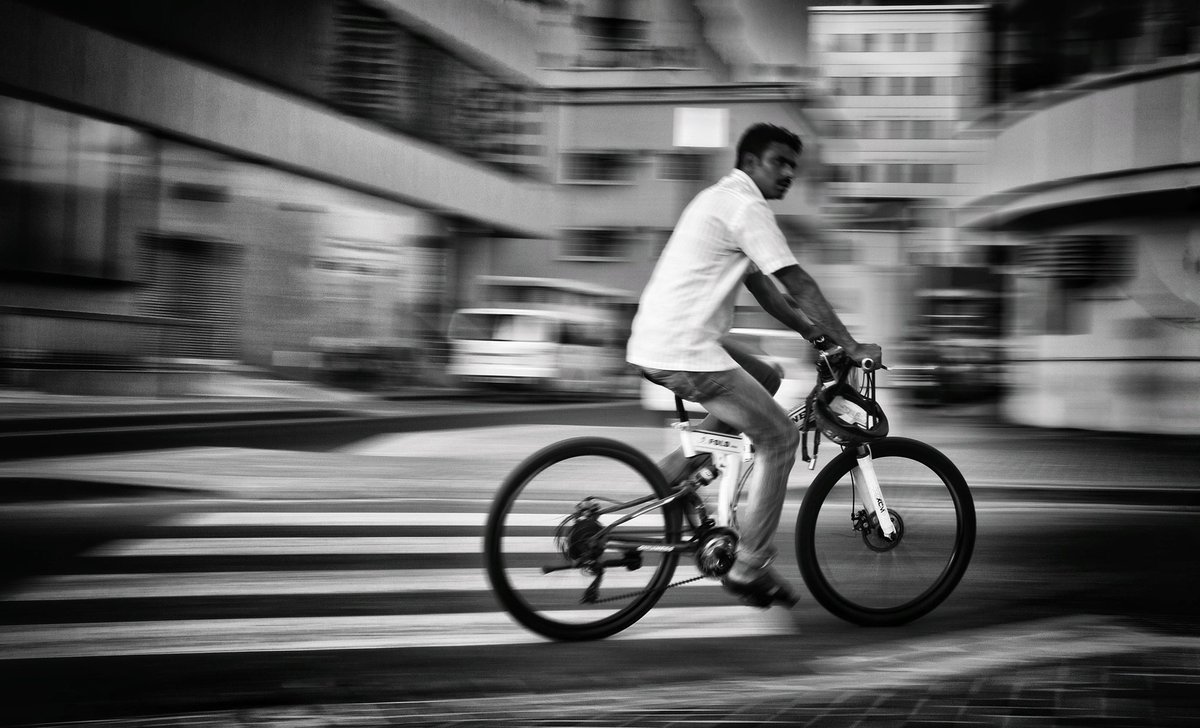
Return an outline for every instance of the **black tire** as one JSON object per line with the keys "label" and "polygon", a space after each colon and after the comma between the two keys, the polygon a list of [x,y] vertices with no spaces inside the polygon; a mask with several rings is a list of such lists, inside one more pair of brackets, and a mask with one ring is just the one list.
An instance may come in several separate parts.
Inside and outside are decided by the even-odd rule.
{"label": "black tire", "polygon": [[[610,506],[612,501],[653,500],[669,495],[667,483],[656,465],[639,451],[619,441],[586,436],[550,445],[526,459],[508,476],[495,499],[486,523],[484,549],[487,572],[492,587],[503,608],[526,628],[554,640],[590,640],[606,638],[633,625],[657,603],[670,581],[678,561],[678,553],[639,552],[640,566],[610,566],[605,571],[593,604],[580,603],[596,576],[579,568],[562,568],[544,574],[542,567],[565,566],[568,562],[555,539],[561,525],[576,513],[577,504],[592,496]],[[620,536],[657,544],[678,542],[683,511],[674,503],[655,508],[619,530]],[[601,558],[614,561],[634,553],[629,548],[619,553],[607,548]],[[628,509],[598,518],[605,526]],[[573,532],[582,533],[591,526],[586,524]]]}
{"label": "black tire", "polygon": [[877,518],[867,535],[855,529],[850,513],[863,507],[855,497],[850,474],[856,463],[854,449],[845,450],[820,471],[806,492],[797,519],[796,546],[799,566],[806,585],[819,603],[838,617],[862,626],[894,626],[908,623],[930,612],[947,598],[959,582],[968,567],[976,536],[976,520],[973,500],[967,484],[957,467],[939,451],[925,443],[904,438],[885,438],[871,445],[874,464],[892,520],[901,526],[899,539],[889,544],[878,533]]}

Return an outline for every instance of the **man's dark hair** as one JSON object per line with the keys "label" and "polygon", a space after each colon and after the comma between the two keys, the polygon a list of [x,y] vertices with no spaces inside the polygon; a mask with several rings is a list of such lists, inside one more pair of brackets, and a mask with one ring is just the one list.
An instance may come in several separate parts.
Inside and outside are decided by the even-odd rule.
{"label": "man's dark hair", "polygon": [[785,128],[770,123],[759,123],[750,127],[744,132],[737,145],[735,166],[740,168],[745,154],[752,154],[760,157],[772,142],[777,142],[783,144],[798,154],[802,151],[802,142],[797,135]]}

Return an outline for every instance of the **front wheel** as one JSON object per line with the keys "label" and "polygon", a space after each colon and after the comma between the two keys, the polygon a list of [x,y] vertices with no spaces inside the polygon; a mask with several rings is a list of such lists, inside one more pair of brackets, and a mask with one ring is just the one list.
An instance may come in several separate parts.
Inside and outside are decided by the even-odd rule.
{"label": "front wheel", "polygon": [[974,504],[965,479],[950,460],[928,444],[904,438],[885,438],[871,445],[874,467],[897,536],[890,540],[882,537],[874,510],[858,498],[853,483],[856,456],[851,448],[835,458],[817,475],[803,499],[797,522],[796,548],[800,570],[810,591],[827,610],[850,622],[866,626],[893,626],[907,623],[928,613],[948,597],[965,573],[972,553],[976,532]]}
{"label": "front wheel", "polygon": [[669,546],[679,541],[682,513],[677,504],[655,504],[670,493],[662,473],[645,455],[622,442],[586,436],[548,446],[524,461],[508,476],[494,502],[486,523],[484,548],[488,578],[500,603],[518,622],[535,632],[555,640],[585,640],[606,638],[629,627],[653,607],[670,583],[679,556]]}

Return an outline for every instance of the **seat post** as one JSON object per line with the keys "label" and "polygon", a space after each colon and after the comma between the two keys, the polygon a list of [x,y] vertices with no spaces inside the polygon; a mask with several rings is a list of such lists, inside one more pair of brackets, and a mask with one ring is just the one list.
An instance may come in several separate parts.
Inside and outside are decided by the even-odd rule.
{"label": "seat post", "polygon": [[682,399],[679,395],[675,395],[675,403],[678,419],[681,424],[687,425],[690,421],[683,403]]}

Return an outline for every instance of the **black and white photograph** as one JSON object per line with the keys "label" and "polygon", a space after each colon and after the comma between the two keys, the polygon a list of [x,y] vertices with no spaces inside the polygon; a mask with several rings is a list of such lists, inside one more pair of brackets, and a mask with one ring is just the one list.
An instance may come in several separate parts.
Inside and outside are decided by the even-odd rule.
{"label": "black and white photograph", "polygon": [[1200,0],[0,0],[0,728],[681,728],[804,727],[1173,728],[1200,724],[1200,404]]}

